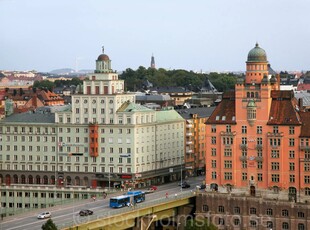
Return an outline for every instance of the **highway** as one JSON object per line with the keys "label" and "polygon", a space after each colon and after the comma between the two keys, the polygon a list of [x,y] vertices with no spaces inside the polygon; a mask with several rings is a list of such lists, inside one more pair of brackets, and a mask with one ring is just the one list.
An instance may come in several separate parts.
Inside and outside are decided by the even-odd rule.
{"label": "highway", "polygon": [[[57,206],[47,209],[40,209],[26,213],[14,216],[4,218],[0,223],[0,230],[41,230],[42,225],[48,220],[44,219],[42,220],[36,218],[38,214],[44,211],[51,211],[52,215],[52,220],[58,227],[60,229],[64,227],[72,226],[82,222],[86,222],[90,219],[94,219],[102,217],[104,215],[112,215],[116,213],[125,212],[127,207],[119,209],[113,209],[109,208],[109,198],[123,193],[125,192],[118,192],[118,193],[109,195],[106,199],[101,198],[94,201],[92,199],[80,201],[78,201],[69,205],[61,206]],[[181,189],[178,185],[179,182],[173,182],[171,183],[165,184],[158,186],[158,189],[154,193],[146,194],[146,201],[142,204],[146,206],[148,202],[154,202],[154,200],[164,198],[167,192],[170,196],[181,193]],[[194,190],[196,186],[201,184],[205,177],[192,177],[187,180],[191,186],[190,188],[182,189],[184,192]],[[94,212],[93,216],[89,216],[81,217],[78,214],[81,209],[89,209]]]}

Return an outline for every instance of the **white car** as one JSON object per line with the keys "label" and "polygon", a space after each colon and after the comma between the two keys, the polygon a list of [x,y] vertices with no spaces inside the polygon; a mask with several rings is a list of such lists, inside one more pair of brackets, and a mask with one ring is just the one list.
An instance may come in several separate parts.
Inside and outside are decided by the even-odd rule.
{"label": "white car", "polygon": [[43,219],[52,217],[51,216],[51,212],[44,212],[40,214],[36,217],[39,219]]}

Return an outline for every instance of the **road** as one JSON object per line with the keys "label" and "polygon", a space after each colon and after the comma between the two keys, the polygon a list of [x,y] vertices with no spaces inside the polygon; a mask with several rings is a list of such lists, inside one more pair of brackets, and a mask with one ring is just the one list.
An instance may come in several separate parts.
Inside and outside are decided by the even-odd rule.
{"label": "road", "polygon": [[[70,205],[54,207],[49,209],[39,209],[35,212],[33,211],[10,217],[4,218],[0,223],[0,230],[41,230],[41,226],[47,221],[46,219],[42,220],[37,219],[38,214],[44,211],[52,211],[52,220],[60,229],[65,226],[72,226],[81,222],[85,222],[91,218],[99,218],[103,215],[113,215],[113,213],[122,211],[121,209],[117,209],[117,210],[109,208],[109,196],[105,199],[98,199],[95,201],[91,200],[87,200],[77,202]],[[147,205],[148,201],[149,202],[165,197],[166,192],[171,196],[175,194],[181,193],[181,189],[178,185],[179,182],[173,182],[171,183],[158,186],[158,189],[154,193],[146,194],[146,201],[142,204]],[[196,185],[200,185],[204,178],[202,177],[192,177],[187,180],[191,186],[190,188],[182,189],[184,191],[188,191],[196,188]],[[80,217],[78,214],[81,209],[89,209],[94,212],[93,216]],[[123,208],[123,211],[126,211],[126,208]]]}

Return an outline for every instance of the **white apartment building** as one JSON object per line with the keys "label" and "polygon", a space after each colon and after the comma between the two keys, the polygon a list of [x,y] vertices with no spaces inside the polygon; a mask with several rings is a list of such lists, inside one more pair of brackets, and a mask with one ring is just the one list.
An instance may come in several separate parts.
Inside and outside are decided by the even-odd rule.
{"label": "white apartment building", "polygon": [[160,111],[156,111],[135,103],[135,93],[124,92],[124,81],[119,79],[117,73],[111,69],[111,61],[107,55],[103,53],[96,59],[96,70],[84,81],[82,89],[72,96],[72,105],[53,107],[44,107],[32,113],[13,114],[0,121],[0,183],[7,186],[27,184],[42,185],[54,185],[68,187],[79,186],[95,188],[102,187],[102,188],[123,186],[141,186],[161,183],[179,178],[184,155],[185,126],[184,119],[172,108],[167,107]]}

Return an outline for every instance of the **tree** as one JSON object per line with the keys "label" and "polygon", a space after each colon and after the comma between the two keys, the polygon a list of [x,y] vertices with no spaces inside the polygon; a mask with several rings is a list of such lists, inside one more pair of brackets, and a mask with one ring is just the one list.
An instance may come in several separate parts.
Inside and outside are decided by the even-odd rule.
{"label": "tree", "polygon": [[42,230],[58,230],[57,227],[52,220],[53,219],[48,219],[46,223],[42,225]]}
{"label": "tree", "polygon": [[187,230],[217,230],[217,227],[208,221],[207,219],[203,218],[198,218],[194,219],[191,219],[187,221],[184,229]]}

